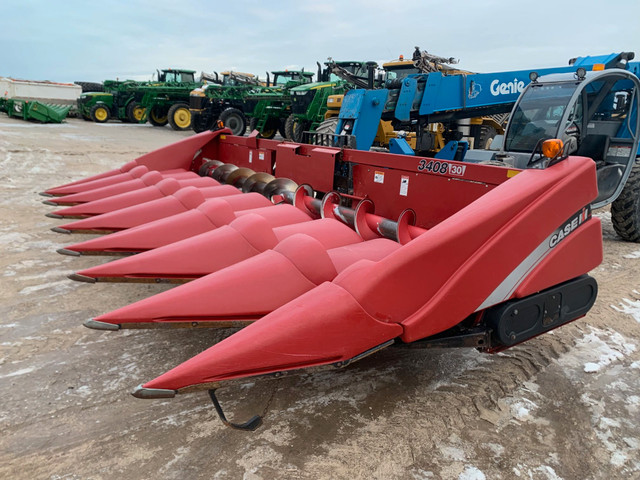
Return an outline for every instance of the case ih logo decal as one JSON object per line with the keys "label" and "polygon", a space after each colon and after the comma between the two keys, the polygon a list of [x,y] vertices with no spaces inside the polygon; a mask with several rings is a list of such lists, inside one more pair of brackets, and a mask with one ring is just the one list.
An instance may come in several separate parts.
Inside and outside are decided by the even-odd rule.
{"label": "case ih logo decal", "polygon": [[421,159],[417,168],[418,171],[444,175],[457,176],[461,177],[464,176],[466,169],[466,165],[461,165],[435,160]]}
{"label": "case ih logo decal", "polygon": [[591,218],[591,206],[587,206],[573,216],[558,230],[550,237],[549,245],[550,249],[554,247],[561,241],[579,227],[582,223]]}

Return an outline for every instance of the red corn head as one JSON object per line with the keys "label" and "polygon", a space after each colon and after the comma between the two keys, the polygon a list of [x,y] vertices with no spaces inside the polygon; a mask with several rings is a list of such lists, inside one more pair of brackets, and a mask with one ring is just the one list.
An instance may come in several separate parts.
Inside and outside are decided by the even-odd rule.
{"label": "red corn head", "polygon": [[[141,225],[161,219],[190,211],[205,203],[206,199],[201,190],[194,187],[186,187],[173,194],[157,200],[84,219],[54,228],[54,231],[65,233],[105,233],[122,230]],[[230,195],[220,196],[234,209],[256,208],[260,206],[273,205],[266,198],[256,193],[240,195],[237,189]],[[222,193],[230,192],[226,188],[218,191]]]}
{"label": "red corn head", "polygon": [[117,325],[127,328],[137,328],[163,325],[170,326],[198,326],[221,327],[235,326],[256,320],[324,282],[333,280],[338,273],[357,261],[366,260],[377,261],[401,247],[398,243],[385,239],[377,239],[344,246],[329,250],[325,249],[319,241],[306,235],[296,234],[285,239],[272,250],[268,250],[248,259],[186,284],[98,317],[85,323],[88,327],[113,329]]}
{"label": "red corn head", "polygon": [[388,345],[390,341],[402,334],[403,329],[401,325],[376,319],[366,312],[353,296],[333,283],[326,282],[292,301],[166,373],[136,389],[133,393],[136,397],[172,396],[177,391],[188,388],[217,388],[221,382],[238,378],[332,364],[341,366],[356,358]]}
{"label": "red corn head", "polygon": [[[221,134],[231,133],[227,128],[214,132],[210,131],[191,136],[143,155],[125,164],[119,168],[90,177],[46,190],[43,194],[47,196],[65,195],[86,190],[88,184],[97,180],[103,180],[111,178],[106,184],[111,184],[130,179],[131,176],[123,175],[138,167],[144,167],[148,170],[140,170],[139,176],[149,170],[156,170],[163,174],[174,174],[191,170],[194,154]],[[89,185],[90,189],[97,187]],[[98,184],[98,186],[105,186],[105,184]]]}
{"label": "red corn head", "polygon": [[[143,165],[139,165],[134,167],[126,172],[120,173],[105,177],[71,184],[47,190],[46,193],[56,196],[68,196],[116,185],[134,180],[139,179],[148,173],[156,172]],[[185,170],[180,169],[166,172],[158,172],[167,178],[174,177],[179,178],[187,176],[191,173]]]}
{"label": "red corn head", "polygon": [[307,235],[317,240],[327,249],[362,242],[361,237],[352,229],[339,221],[328,218],[304,222],[272,228],[264,217],[256,214],[247,214],[239,217],[229,224],[208,232],[148,251],[80,271],[70,276],[72,279],[91,282],[96,281],[119,281],[165,279],[180,279],[187,280],[207,275],[254,256],[268,249],[275,247],[278,242],[298,233]]}
{"label": "red corn head", "polygon": [[[238,194],[239,190],[230,185],[221,185],[213,179],[208,177],[199,177],[188,180],[165,179],[154,185],[120,194],[73,206],[47,214],[47,216],[54,218],[84,218],[117,211],[125,208],[139,206],[142,210],[142,205],[175,194],[183,188],[190,187],[198,188],[205,198],[214,198],[218,196],[225,196]],[[143,207],[145,208],[152,207],[156,204]],[[158,208],[164,208],[160,204]]]}
{"label": "red corn head", "polygon": [[205,186],[201,179],[209,177],[201,177],[193,172],[184,172],[179,175],[166,176],[156,171],[152,171],[146,173],[139,178],[99,188],[47,200],[42,203],[50,205],[73,205],[82,204],[120,195],[129,192],[140,190],[157,184],[163,181],[179,181],[178,185],[182,187],[191,185],[196,186]]}
{"label": "red corn head", "polygon": [[[244,214],[255,213],[265,218],[269,224],[273,227],[303,222],[312,220],[307,214],[290,205],[274,205],[269,203],[267,207],[252,208],[256,203],[252,198],[262,205],[266,198],[254,193],[208,200],[196,208],[170,217],[164,218],[129,229],[69,246],[59,252],[65,254],[78,254],[121,253],[125,252],[134,253],[152,249],[204,233],[232,222],[236,217]],[[74,223],[86,222],[100,217],[95,217]]]}

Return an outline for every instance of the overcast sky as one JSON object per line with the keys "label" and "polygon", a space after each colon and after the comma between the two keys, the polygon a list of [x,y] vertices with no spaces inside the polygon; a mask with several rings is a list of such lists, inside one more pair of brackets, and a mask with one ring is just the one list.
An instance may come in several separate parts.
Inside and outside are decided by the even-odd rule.
{"label": "overcast sky", "polygon": [[149,79],[156,68],[178,67],[210,72],[231,69],[255,73],[263,77],[266,70],[304,68],[316,72],[315,62],[333,59],[386,61],[403,54],[410,57],[415,45],[440,56],[459,58],[461,67],[471,71],[486,72],[565,65],[570,57],[634,50],[640,59],[640,0],[558,0],[518,1],[405,0],[401,2],[373,0],[272,1],[134,0],[2,0],[0,11],[0,75],[37,80],[70,81],[116,78]]}

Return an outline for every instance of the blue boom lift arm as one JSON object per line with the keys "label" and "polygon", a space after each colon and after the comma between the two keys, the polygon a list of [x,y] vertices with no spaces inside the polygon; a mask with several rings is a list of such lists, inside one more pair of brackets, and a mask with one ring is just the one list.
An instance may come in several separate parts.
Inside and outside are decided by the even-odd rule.
{"label": "blue boom lift arm", "polygon": [[[432,143],[423,139],[425,125],[438,122],[454,122],[458,120],[510,112],[518,97],[530,81],[531,69],[493,73],[444,75],[440,72],[410,75],[404,78],[400,89],[352,90],[345,95],[335,133],[355,135],[357,150],[369,150],[373,144],[380,120],[391,120],[396,130],[411,130],[417,133],[416,150],[428,150],[424,146]],[[538,75],[573,72],[580,67],[586,70],[618,68],[627,69],[638,75],[640,63],[631,61],[634,57],[633,51],[605,55],[580,57],[570,60],[568,66],[547,68],[535,70]],[[410,153],[404,140],[396,139],[391,146],[395,153]]]}

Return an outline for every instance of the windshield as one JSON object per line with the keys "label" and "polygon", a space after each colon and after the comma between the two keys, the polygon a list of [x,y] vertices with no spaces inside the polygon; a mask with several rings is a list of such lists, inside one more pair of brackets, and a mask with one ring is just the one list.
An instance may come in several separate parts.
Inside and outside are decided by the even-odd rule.
{"label": "windshield", "polygon": [[160,76],[159,80],[166,82],[194,82],[194,73],[189,73],[170,71],[166,71],[168,72],[163,72]]}
{"label": "windshield", "polygon": [[564,113],[568,103],[576,88],[576,83],[564,84],[531,85],[522,96],[516,107],[506,136],[505,147],[506,151],[532,152],[539,140],[557,137],[558,125]]}
{"label": "windshield", "polygon": [[302,79],[302,75],[294,73],[289,73],[285,74],[275,74],[273,84],[276,85],[285,85],[290,81],[299,81]]}
{"label": "windshield", "polygon": [[[337,62],[336,65],[341,68],[353,75],[365,79],[368,77],[368,70],[366,64],[358,63],[359,62],[343,63]],[[334,82],[344,78],[337,72],[339,74],[330,73],[329,77],[329,81]]]}
{"label": "windshield", "polygon": [[387,81],[399,79],[403,79],[409,75],[422,73],[418,69],[412,66],[403,68],[399,68],[392,70],[387,70],[385,77]]}
{"label": "windshield", "polygon": [[226,86],[236,86],[243,85],[243,82],[242,82],[238,79],[230,75],[224,75],[223,78],[222,84]]}

